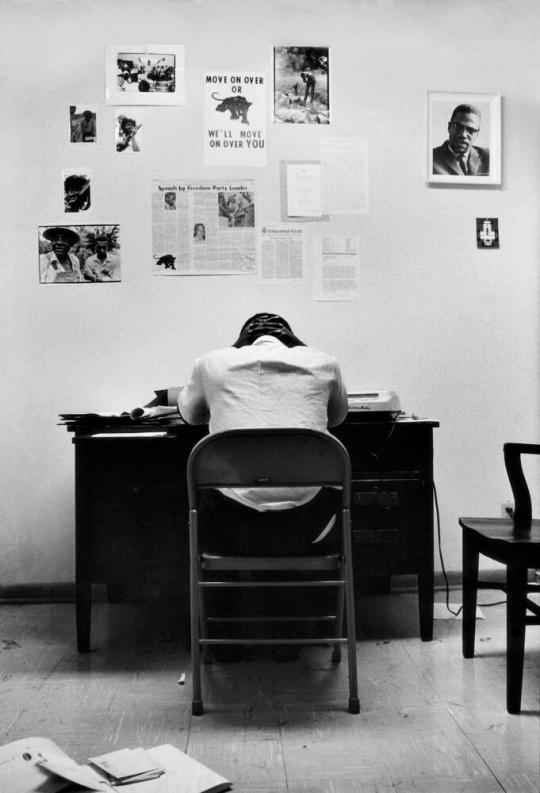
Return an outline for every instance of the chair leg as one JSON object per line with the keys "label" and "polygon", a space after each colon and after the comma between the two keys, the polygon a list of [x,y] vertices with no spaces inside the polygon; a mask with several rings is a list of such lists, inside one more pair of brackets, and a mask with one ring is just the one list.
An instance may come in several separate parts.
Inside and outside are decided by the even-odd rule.
{"label": "chair leg", "polygon": [[508,564],[507,569],[507,607],[506,622],[507,644],[507,712],[514,714],[520,713],[521,707],[521,701],[524,657],[525,625],[527,589],[527,569],[516,565]]}
{"label": "chair leg", "polygon": [[[342,586],[337,587],[336,600],[336,607],[335,611],[336,617],[336,637],[339,638],[343,637],[344,625],[344,619],[345,611],[344,607],[345,601],[345,588]],[[333,663],[339,663],[342,657],[341,644],[337,642],[333,646],[332,656],[331,659]],[[343,569],[339,574],[342,579],[346,575]]]}
{"label": "chair leg", "polygon": [[202,595],[198,583],[200,576],[196,535],[197,529],[197,512],[193,509],[190,513],[190,604],[192,680],[192,715],[202,715],[203,709],[201,683],[200,634],[201,630],[200,619],[200,599]]}
{"label": "chair leg", "polygon": [[463,602],[462,639],[462,651],[465,658],[474,658],[475,632],[479,554],[475,538],[464,528],[462,534]]}
{"label": "chair leg", "polygon": [[350,528],[350,514],[348,510],[343,510],[343,541],[345,581],[345,604],[347,631],[348,668],[349,678],[349,695],[348,712],[357,715],[360,711],[358,689],[356,647],[356,632],[354,602],[354,594],[352,560],[352,548]]}

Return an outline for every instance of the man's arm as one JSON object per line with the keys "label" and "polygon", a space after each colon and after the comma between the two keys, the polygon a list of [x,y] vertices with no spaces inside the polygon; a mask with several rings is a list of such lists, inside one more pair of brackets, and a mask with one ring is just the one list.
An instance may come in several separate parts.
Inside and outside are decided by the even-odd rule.
{"label": "man's arm", "polygon": [[335,363],[334,379],[332,385],[328,405],[328,427],[335,426],[343,422],[347,415],[348,411],[348,403],[347,392],[341,376],[341,372],[337,363]]}
{"label": "man's arm", "polygon": [[209,422],[209,410],[200,373],[199,361],[196,361],[192,373],[188,382],[180,391],[178,397],[178,409],[183,419],[190,424],[204,424]]}

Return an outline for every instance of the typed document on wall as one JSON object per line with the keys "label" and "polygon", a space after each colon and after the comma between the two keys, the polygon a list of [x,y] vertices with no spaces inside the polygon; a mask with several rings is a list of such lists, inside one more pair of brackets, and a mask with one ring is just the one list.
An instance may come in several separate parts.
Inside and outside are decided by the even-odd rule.
{"label": "typed document on wall", "polygon": [[314,272],[314,299],[324,301],[348,301],[357,299],[358,295],[359,271],[359,236],[326,236],[318,239],[315,243],[317,249],[314,258],[315,263]]}
{"label": "typed document on wall", "polygon": [[262,226],[260,233],[260,259],[259,281],[264,283],[281,281],[302,280],[304,276],[304,229],[299,226],[280,225],[273,226]]}

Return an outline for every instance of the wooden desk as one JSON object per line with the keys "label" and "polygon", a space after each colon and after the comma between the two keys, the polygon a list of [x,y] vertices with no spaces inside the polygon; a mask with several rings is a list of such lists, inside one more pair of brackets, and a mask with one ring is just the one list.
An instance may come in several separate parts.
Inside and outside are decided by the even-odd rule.
{"label": "wooden desk", "polygon": [[[185,625],[188,631],[188,508],[185,475],[187,459],[192,446],[206,433],[206,428],[188,426],[180,421],[162,426],[127,421],[123,424],[105,425],[79,421],[66,424],[75,445],[76,540],[76,606],[78,650],[85,652],[90,649],[91,583],[106,582],[109,600],[132,600],[164,596],[179,598],[184,609]],[[420,634],[423,641],[433,638],[433,429],[439,422],[427,420],[402,420],[395,422],[357,421],[352,413],[347,420],[333,431],[349,450],[353,473],[353,547],[356,594],[372,590],[374,581],[389,582],[390,575],[415,574],[418,579]]]}

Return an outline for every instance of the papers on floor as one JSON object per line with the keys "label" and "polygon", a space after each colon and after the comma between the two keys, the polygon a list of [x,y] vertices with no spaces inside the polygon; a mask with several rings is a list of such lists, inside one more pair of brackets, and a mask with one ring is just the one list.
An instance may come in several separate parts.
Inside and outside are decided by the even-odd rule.
{"label": "papers on floor", "polygon": [[75,783],[86,791],[105,791],[111,789],[101,776],[88,766],[80,766],[74,761],[53,742],[49,739],[36,737],[19,740],[4,746],[0,747],[0,791],[12,793],[56,793],[66,787],[67,783]]}
{"label": "papers on floor", "polygon": [[139,748],[118,750],[91,758],[88,765],[79,765],[52,741],[45,738],[36,737],[23,739],[0,747],[0,791],[7,793],[57,793],[70,784],[76,784],[84,791],[104,793],[118,789],[125,793],[219,793],[231,789],[231,783],[225,778],[170,744],[166,744],[146,750]]}
{"label": "papers on floor", "polygon": [[134,749],[123,749],[95,757],[89,758],[89,762],[106,773],[108,781],[114,784],[125,784],[129,782],[138,782],[156,778],[162,775],[164,771],[148,752],[141,748]]}

